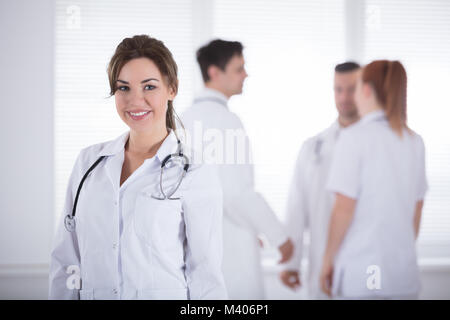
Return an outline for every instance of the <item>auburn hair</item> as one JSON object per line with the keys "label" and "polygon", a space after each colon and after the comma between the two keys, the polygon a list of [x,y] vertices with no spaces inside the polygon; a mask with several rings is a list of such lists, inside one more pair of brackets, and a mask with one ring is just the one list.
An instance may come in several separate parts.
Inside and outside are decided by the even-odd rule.
{"label": "auburn hair", "polygon": [[407,124],[407,77],[405,69],[399,61],[379,60],[370,63],[364,67],[362,74],[362,81],[371,85],[375,92],[378,101],[384,110],[391,128],[401,136],[403,128],[408,129]]}

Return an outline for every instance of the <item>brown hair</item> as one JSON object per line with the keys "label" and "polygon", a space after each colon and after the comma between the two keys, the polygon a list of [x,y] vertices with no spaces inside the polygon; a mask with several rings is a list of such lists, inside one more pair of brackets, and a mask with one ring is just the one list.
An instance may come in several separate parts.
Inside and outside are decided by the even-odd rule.
{"label": "brown hair", "polygon": [[391,128],[401,136],[403,128],[407,128],[407,79],[406,72],[403,66],[399,61],[379,60],[372,62],[363,68],[362,81],[371,84],[378,100],[385,112]]}
{"label": "brown hair", "polygon": [[[146,35],[136,35],[131,38],[125,38],[117,47],[109,63],[107,71],[110,85],[110,96],[114,95],[116,88],[116,82],[121,69],[126,63],[133,59],[143,57],[150,59],[154,62],[163,76],[165,82],[176,94],[178,90],[177,65],[171,53],[167,48],[162,41],[150,37]],[[166,128],[176,130],[176,121],[179,117],[174,110],[173,101],[169,100],[166,116]]]}
{"label": "brown hair", "polygon": [[209,66],[213,65],[218,67],[223,71],[225,70],[226,66],[229,62],[235,55],[242,56],[243,46],[240,42],[236,41],[229,41],[218,39],[212,41],[198,49],[196,55],[197,57],[197,61],[199,64],[202,76],[205,83],[211,80],[208,74],[208,70]]}

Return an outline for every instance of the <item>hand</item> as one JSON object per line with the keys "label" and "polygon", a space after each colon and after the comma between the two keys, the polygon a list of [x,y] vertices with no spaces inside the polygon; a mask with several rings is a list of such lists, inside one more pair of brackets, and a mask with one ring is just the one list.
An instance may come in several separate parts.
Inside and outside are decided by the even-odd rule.
{"label": "hand", "polygon": [[297,271],[289,270],[285,270],[280,273],[280,278],[283,284],[290,288],[294,290],[301,286],[300,278],[299,276],[299,272]]}
{"label": "hand", "polygon": [[283,244],[279,246],[279,250],[281,254],[281,260],[277,263],[283,263],[287,261],[291,258],[293,254],[294,248],[292,241],[288,238]]}
{"label": "hand", "polygon": [[333,265],[332,261],[333,260],[326,256],[325,255],[324,259],[320,276],[320,284],[322,291],[330,297],[331,297],[332,278],[333,276]]}

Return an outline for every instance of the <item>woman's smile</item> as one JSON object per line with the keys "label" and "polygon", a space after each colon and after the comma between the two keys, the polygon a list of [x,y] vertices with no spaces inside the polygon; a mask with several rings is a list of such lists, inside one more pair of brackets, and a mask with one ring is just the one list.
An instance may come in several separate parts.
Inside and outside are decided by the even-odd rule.
{"label": "woman's smile", "polygon": [[126,113],[132,120],[139,121],[148,118],[152,112],[152,110],[137,110],[133,111],[126,111]]}

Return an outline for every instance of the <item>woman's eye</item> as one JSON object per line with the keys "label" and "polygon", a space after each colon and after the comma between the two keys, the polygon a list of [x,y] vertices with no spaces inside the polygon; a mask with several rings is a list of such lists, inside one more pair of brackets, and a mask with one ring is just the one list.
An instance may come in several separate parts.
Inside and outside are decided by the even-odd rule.
{"label": "woman's eye", "polygon": [[155,86],[151,85],[147,85],[143,88],[146,90],[152,90],[156,88]]}
{"label": "woman's eye", "polygon": [[115,90],[124,91],[128,91],[129,89],[129,87],[125,86],[120,86]]}

